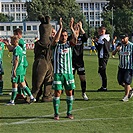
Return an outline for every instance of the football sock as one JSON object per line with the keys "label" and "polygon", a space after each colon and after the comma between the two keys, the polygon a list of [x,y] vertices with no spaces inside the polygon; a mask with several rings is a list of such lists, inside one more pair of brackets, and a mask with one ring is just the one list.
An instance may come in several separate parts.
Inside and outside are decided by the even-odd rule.
{"label": "football sock", "polygon": [[0,93],[4,92],[3,91],[3,82],[4,81],[0,80]]}
{"label": "football sock", "polygon": [[81,82],[82,93],[85,93],[86,91],[86,81],[81,81],[80,84]]}
{"label": "football sock", "polygon": [[15,100],[17,93],[17,88],[12,88],[12,91],[11,100]]}
{"label": "football sock", "polygon": [[60,97],[54,97],[53,100],[54,113],[58,115],[59,113],[60,100]]}
{"label": "football sock", "polygon": [[67,104],[67,114],[71,114],[73,102],[73,96],[67,96],[67,100],[66,98]]}
{"label": "football sock", "polygon": [[22,90],[18,85],[18,94],[22,95]]}
{"label": "football sock", "polygon": [[27,94],[23,88],[22,91],[22,92],[24,96],[27,96]]}
{"label": "football sock", "polygon": [[[27,96],[31,96],[32,95],[30,89],[26,86],[24,88],[23,86],[23,90],[29,95]],[[31,97],[31,99],[32,99],[32,98]]]}

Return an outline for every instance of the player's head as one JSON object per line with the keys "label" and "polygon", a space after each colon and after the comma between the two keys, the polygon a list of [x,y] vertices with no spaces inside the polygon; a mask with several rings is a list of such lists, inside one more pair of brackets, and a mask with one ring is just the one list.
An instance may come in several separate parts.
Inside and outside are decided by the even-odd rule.
{"label": "player's head", "polygon": [[66,29],[62,29],[62,31],[60,36],[60,40],[64,45],[67,41],[68,37],[68,33]]}
{"label": "player's head", "polygon": [[13,31],[14,35],[17,35],[20,39],[22,36],[22,30],[19,28],[17,28]]}
{"label": "player's head", "polygon": [[11,36],[11,43],[13,46],[17,46],[18,44],[19,39],[18,35],[13,35],[15,36]]}
{"label": "player's head", "polygon": [[106,28],[104,26],[100,26],[102,27],[99,27],[98,31],[98,35],[104,35],[106,32]]}
{"label": "player's head", "polygon": [[123,44],[128,44],[128,42],[129,38],[127,33],[123,34],[120,35],[121,41]]}

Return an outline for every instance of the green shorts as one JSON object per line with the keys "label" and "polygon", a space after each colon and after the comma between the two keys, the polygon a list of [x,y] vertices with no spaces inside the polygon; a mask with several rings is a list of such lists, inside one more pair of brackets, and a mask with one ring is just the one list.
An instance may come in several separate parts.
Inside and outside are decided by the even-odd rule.
{"label": "green shorts", "polygon": [[24,77],[26,76],[22,75],[18,75],[15,77],[11,78],[11,82],[14,83],[18,83],[16,84],[24,82]]}
{"label": "green shorts", "polygon": [[57,90],[63,90],[63,85],[64,87],[64,88],[68,90],[72,90],[75,89],[75,85],[74,78],[73,74],[54,74],[54,79],[52,87],[52,89]]}

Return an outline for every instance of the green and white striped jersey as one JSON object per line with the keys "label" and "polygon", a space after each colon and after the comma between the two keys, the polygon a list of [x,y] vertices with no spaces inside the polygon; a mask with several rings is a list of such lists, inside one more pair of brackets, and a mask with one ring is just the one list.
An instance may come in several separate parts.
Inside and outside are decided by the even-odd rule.
{"label": "green and white striped jersey", "polygon": [[123,69],[133,69],[133,43],[129,42],[128,41],[128,45],[125,46],[123,43],[121,46],[121,48],[119,52],[119,67]]}
{"label": "green and white striped jersey", "polygon": [[66,44],[63,44],[57,43],[54,49],[54,73],[63,74],[72,74],[72,49],[68,41]]}

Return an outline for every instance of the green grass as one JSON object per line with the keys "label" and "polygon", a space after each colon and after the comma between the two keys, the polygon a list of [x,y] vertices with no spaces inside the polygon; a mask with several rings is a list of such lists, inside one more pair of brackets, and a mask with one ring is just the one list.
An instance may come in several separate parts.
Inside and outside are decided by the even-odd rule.
{"label": "green grass", "polygon": [[[133,133],[133,97],[129,102],[125,102],[120,101],[124,95],[124,91],[122,87],[118,85],[117,80],[117,74],[118,58],[114,59],[110,58],[107,68],[108,82],[108,92],[97,92],[97,90],[101,85],[101,81],[99,76],[97,72],[98,69],[97,64],[97,56],[91,55],[93,56],[88,56],[88,51],[84,51],[84,58],[86,71],[87,89],[87,94],[89,97],[89,101],[83,101],[81,95],[80,83],[77,74],[75,77],[76,82],[75,99],[73,106],[73,114],[75,118],[74,120],[69,120],[65,118],[66,112],[66,107],[65,94],[61,95],[60,114],[60,120],[58,121],[53,120],[53,107],[51,102],[47,103],[35,103],[30,105],[26,104],[19,103],[14,106],[5,106],[4,104],[9,101],[10,97],[8,94],[11,90],[10,74],[11,72],[11,58],[7,57],[7,51],[4,52],[4,68],[5,74],[3,78],[4,80],[4,95],[0,97],[0,133],[42,133]],[[26,78],[31,89],[31,77],[33,58],[33,51],[28,50],[27,53],[29,63]]]}

